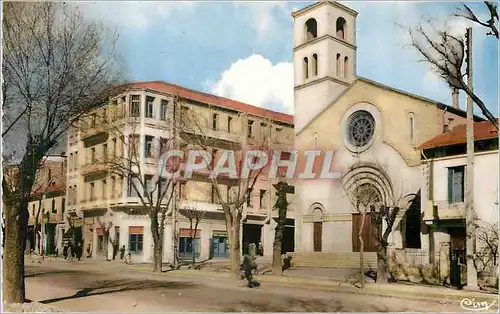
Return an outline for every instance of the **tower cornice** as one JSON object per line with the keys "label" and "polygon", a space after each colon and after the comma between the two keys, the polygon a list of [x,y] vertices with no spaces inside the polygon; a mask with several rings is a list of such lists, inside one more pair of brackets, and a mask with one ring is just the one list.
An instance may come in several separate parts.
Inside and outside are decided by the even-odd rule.
{"label": "tower cornice", "polygon": [[310,45],[317,43],[324,40],[329,39],[336,41],[338,43],[342,44],[347,47],[354,50],[357,50],[357,46],[351,44],[343,40],[329,34],[325,34],[325,35],[315,38],[309,41],[299,45],[293,48],[294,52],[299,50]]}
{"label": "tower cornice", "polygon": [[310,5],[303,8],[294,12],[291,14],[293,18],[296,18],[310,11],[321,7],[325,5],[330,5],[338,8],[343,10],[351,15],[357,18],[358,12],[354,10],[335,1],[325,0],[323,0]]}

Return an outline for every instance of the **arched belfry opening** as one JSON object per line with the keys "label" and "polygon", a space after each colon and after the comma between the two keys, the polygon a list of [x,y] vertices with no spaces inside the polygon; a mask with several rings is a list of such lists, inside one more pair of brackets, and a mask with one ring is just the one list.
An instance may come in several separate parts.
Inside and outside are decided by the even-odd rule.
{"label": "arched belfry opening", "polygon": [[318,58],[317,54],[313,54],[313,60],[312,58],[313,63],[312,66],[313,76],[317,76],[318,74]]}
{"label": "arched belfry opening", "polygon": [[303,75],[304,79],[308,79],[309,75],[309,65],[308,58],[306,57],[304,57],[303,62]]}
{"label": "arched belfry opening", "polygon": [[339,17],[336,22],[336,36],[341,39],[345,39],[346,24],[346,20],[344,18],[340,17]]}
{"label": "arched belfry opening", "polygon": [[317,38],[317,23],[315,19],[313,18],[311,18],[307,20],[305,24],[306,42],[311,40],[315,38]]}

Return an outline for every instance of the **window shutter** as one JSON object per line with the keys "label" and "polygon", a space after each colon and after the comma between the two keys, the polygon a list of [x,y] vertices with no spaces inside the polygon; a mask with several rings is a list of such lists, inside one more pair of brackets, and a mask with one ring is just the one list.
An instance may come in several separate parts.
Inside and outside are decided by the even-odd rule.
{"label": "window shutter", "polygon": [[448,203],[452,203],[453,201],[453,169],[449,168],[448,171]]}

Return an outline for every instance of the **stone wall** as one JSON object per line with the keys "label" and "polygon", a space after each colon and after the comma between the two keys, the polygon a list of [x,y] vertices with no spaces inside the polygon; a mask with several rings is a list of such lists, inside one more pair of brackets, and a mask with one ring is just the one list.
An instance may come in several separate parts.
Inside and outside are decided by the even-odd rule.
{"label": "stone wall", "polygon": [[[389,272],[393,278],[397,280],[406,281],[417,283],[440,284],[440,270],[439,263],[432,263],[431,257],[426,249],[404,249],[388,248],[388,254]],[[440,260],[440,256],[434,257],[435,261]]]}

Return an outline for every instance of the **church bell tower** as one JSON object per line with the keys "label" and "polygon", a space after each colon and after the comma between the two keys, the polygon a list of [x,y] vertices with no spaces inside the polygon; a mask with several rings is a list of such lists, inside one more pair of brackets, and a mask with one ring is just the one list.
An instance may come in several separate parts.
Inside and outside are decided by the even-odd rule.
{"label": "church bell tower", "polygon": [[295,134],[299,132],[327,106],[333,102],[356,79],[356,22],[357,12],[345,6],[333,1],[321,1],[292,13],[294,20],[294,113]]}

